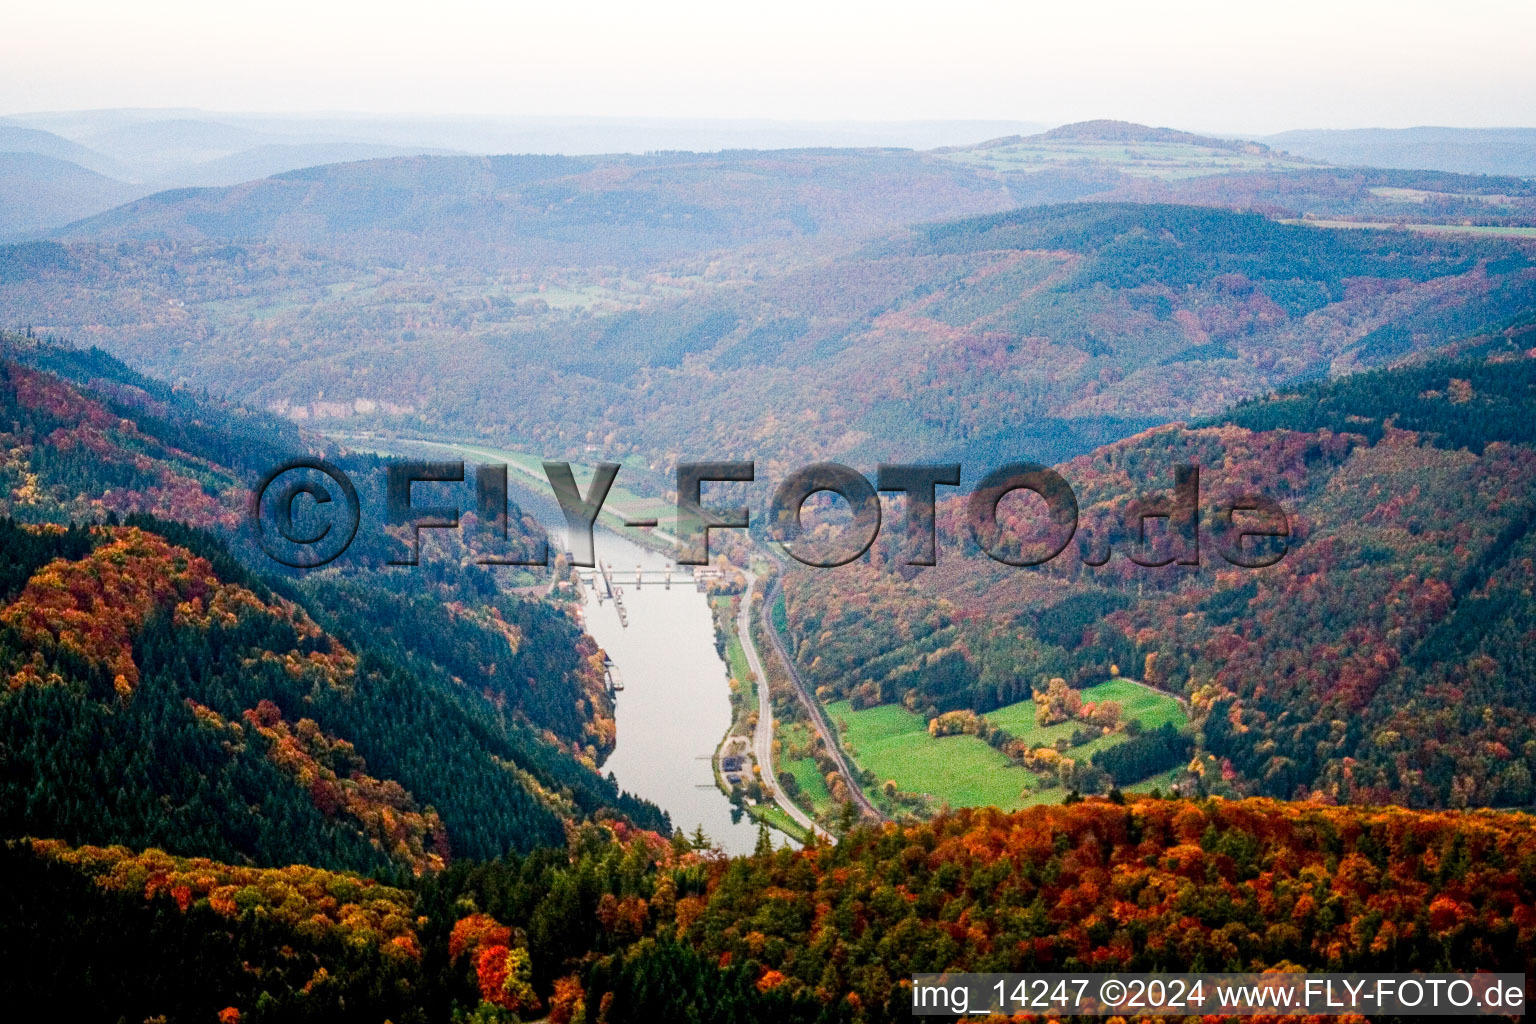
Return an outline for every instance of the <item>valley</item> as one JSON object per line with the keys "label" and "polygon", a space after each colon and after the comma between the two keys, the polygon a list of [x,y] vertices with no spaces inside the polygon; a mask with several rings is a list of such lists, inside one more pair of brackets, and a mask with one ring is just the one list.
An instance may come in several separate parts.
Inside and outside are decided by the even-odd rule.
{"label": "valley", "polygon": [[[1527,971],[1536,963],[1536,780],[1536,185],[1513,149],[1458,162],[1437,130],[1246,140],[1103,119],[954,139],[939,125],[857,147],[482,154],[439,134],[297,139],[293,125],[81,113],[37,129],[0,125],[0,187],[53,174],[59,189],[0,216],[0,524],[0,985],[0,996],[111,1020],[625,1024],[664,1020],[869,1024],[910,1016],[909,975],[927,971]],[[878,540],[836,569],[798,564],[768,534],[769,495],[791,470],[824,460],[874,478],[882,463],[959,463],[962,485],[937,492],[935,565],[912,564],[901,540],[909,498],[885,493]],[[359,529],[335,560],[305,571],[269,558],[254,482],[293,457],[325,460],[355,483]],[[487,567],[474,480],[420,482],[415,506],[456,501],[463,528],[423,531],[416,563],[410,525],[389,521],[389,466],[400,457],[508,465],[510,550],[550,549],[550,566]],[[1076,495],[1071,541],[1048,564],[1005,565],[1045,528],[1034,497],[1001,498],[986,551],[966,507],[981,474],[1020,461],[1053,468]],[[752,526],[713,532],[709,567],[671,580],[678,463],[743,459],[757,466],[752,484],[711,483],[706,505],[747,505]],[[622,465],[594,536],[611,581],[574,572],[542,460],[569,461],[584,493],[599,461]],[[323,537],[337,494],[288,487],[288,522]],[[1263,495],[1284,511],[1286,530],[1244,539],[1229,507]],[[847,502],[823,493],[805,505],[804,529],[826,543],[848,525]],[[1193,524],[1154,510],[1194,470]],[[207,187],[137,192],[138,185],[190,175]],[[1345,162],[1365,145],[1395,157],[1378,167]]]}

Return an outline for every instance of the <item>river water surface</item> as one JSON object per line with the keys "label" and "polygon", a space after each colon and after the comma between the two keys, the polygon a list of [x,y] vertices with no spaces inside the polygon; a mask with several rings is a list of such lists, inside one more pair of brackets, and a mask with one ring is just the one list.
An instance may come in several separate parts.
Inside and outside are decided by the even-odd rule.
{"label": "river water surface", "polygon": [[[674,828],[690,834],[700,825],[716,846],[731,854],[752,852],[759,832],[752,819],[736,809],[714,783],[712,757],[731,722],[727,665],[715,649],[713,623],[707,597],[695,590],[690,578],[680,576],[669,591],[659,583],[638,587],[621,584],[629,626],[621,625],[612,601],[598,602],[594,592],[586,595],[585,627],[614,662],[626,688],[616,696],[616,746],[601,770],[612,771],[622,789],[655,803],[669,814]],[[518,472],[509,474],[512,500],[540,523],[549,537],[553,554],[567,535],[563,515],[547,487],[533,484]],[[666,568],[672,560],[599,526],[594,535],[596,557],[617,571]],[[423,446],[440,458],[444,451],[456,458],[484,459],[498,454],[488,449],[463,449],[426,442],[405,442],[408,449]],[[389,442],[365,439],[366,449],[392,455]],[[775,846],[789,839],[775,832]]]}
{"label": "river water surface", "polygon": [[[612,600],[599,603],[595,592],[588,591],[584,606],[585,628],[612,659],[626,688],[615,699],[617,735],[615,748],[601,770],[613,772],[621,788],[653,802],[669,814],[674,828],[691,834],[699,826],[714,843],[729,854],[750,853],[756,844],[757,827],[751,818],[736,809],[715,784],[711,758],[731,723],[728,667],[715,649],[713,621],[707,596],[696,591],[690,579],[680,574],[669,591],[660,584],[620,584],[629,626],[621,625]],[[596,558],[618,571],[633,571],[637,564],[653,570],[673,565],[671,559],[599,526],[593,534]],[[566,534],[564,520],[551,495],[532,490],[514,477],[512,499],[541,523],[555,549]],[[775,846],[788,838],[774,832]]]}
{"label": "river water surface", "polygon": [[[715,784],[711,758],[731,722],[727,668],[714,646],[714,628],[707,597],[696,591],[690,578],[683,577],[666,591],[661,584],[620,584],[629,626],[621,626],[613,601],[598,602],[596,590],[588,590],[585,607],[586,629],[615,662],[625,687],[616,697],[617,743],[603,770],[613,772],[622,788],[653,801],[669,813],[675,828],[691,833],[697,825],[727,853],[751,853],[757,837],[756,823],[736,810]],[[631,571],[638,565],[657,570],[672,564],[669,559],[601,528],[594,535],[597,558],[617,571]]]}

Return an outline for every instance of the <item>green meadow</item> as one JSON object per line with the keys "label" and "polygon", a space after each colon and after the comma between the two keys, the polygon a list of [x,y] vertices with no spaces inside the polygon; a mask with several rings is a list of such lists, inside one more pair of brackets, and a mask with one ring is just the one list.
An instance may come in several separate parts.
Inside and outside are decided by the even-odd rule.
{"label": "green meadow", "polygon": [[[832,807],[832,797],[825,780],[813,758],[779,756],[778,769],[793,776],[799,785],[801,792],[797,802],[817,815],[828,813]],[[778,737],[782,744],[782,751],[808,744],[810,733],[808,726],[798,722],[777,722],[776,727]]]}
{"label": "green meadow", "polygon": [[[860,768],[874,772],[880,784],[889,779],[905,792],[925,793],[950,806],[995,806],[1012,809],[1060,798],[1061,791],[1043,789],[1037,777],[979,738],[966,735],[932,738],[922,717],[896,704],[856,710],[846,700],[828,705],[827,711],[844,747]],[[1082,690],[1084,701],[1114,700],[1121,704],[1125,719],[1139,719],[1148,730],[1170,722],[1178,729],[1188,725],[1187,715],[1176,700],[1124,679],[1116,679]],[[1034,701],[1022,701],[987,713],[986,719],[1033,746],[1053,746],[1059,738],[1069,738],[1081,724],[1072,722],[1046,727],[1036,725]],[[1123,742],[1126,736],[1118,731],[1071,748],[1066,755],[1083,762],[1101,749]],[[1160,777],[1136,785],[1167,787],[1168,781]]]}
{"label": "green meadow", "polygon": [[898,705],[886,705],[855,711],[846,700],[828,706],[829,717],[839,731],[841,744],[860,767],[872,771],[880,781],[893,780],[901,791],[929,794],[942,803],[958,806],[993,805],[1010,809],[1024,806],[1025,792],[1039,785],[1033,775],[1021,766],[1010,763],[1003,754],[975,736],[930,737],[924,718]]}
{"label": "green meadow", "polygon": [[[1128,679],[1116,678],[1080,691],[1085,702],[1115,701],[1120,703],[1124,720],[1139,719],[1145,729],[1154,729],[1168,722],[1181,729],[1189,722],[1179,702],[1172,697],[1158,693]],[[1070,737],[1076,726],[1075,722],[1046,727],[1038,726],[1035,721],[1035,706],[1033,701],[1023,701],[985,713],[988,721],[1033,746],[1051,745],[1061,736]]]}

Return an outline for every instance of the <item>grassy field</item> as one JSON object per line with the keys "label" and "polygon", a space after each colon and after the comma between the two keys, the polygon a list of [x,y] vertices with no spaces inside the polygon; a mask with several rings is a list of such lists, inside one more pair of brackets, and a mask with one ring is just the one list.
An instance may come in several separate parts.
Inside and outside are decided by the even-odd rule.
{"label": "grassy field", "polygon": [[[930,737],[923,717],[894,704],[855,711],[847,701],[830,704],[827,710],[846,750],[861,768],[871,770],[882,782],[891,778],[903,792],[927,793],[940,802],[956,806],[994,805],[1007,809],[1060,800],[1063,790],[1043,788],[1036,777],[976,736]],[[1083,689],[1084,701],[1115,700],[1121,704],[1126,719],[1139,719],[1148,730],[1169,722],[1182,729],[1188,718],[1178,701],[1121,678]],[[1033,746],[1051,746],[1060,738],[1069,738],[1080,723],[1070,722],[1044,728],[1036,725],[1034,701],[1023,701],[988,713],[986,719]],[[1081,762],[1090,759],[1097,751],[1124,741],[1124,733],[1111,733],[1070,749],[1067,755]],[[1160,775],[1129,788],[1139,791],[1158,786],[1166,790],[1171,780]]]}
{"label": "grassy field", "polygon": [[[779,807],[769,802],[749,807],[748,812],[754,819],[763,822],[803,844],[809,839],[809,832],[792,819],[788,814]],[[775,835],[776,847],[781,844],[783,838]]]}
{"label": "grassy field", "polygon": [[972,148],[944,153],[944,158],[967,165],[984,167],[996,171],[1030,172],[1052,168],[1070,168],[1089,163],[1107,164],[1122,172],[1137,176],[1175,179],[1219,173],[1298,169],[1314,166],[1278,153],[1251,153],[1183,142],[1144,141],[1135,143],[1056,140],[1037,140],[983,148]]}
{"label": "grassy field", "polygon": [[1136,793],[1149,793],[1154,789],[1158,789],[1164,796],[1169,794],[1182,769],[1176,768],[1151,777],[1142,781],[1125,787],[1125,792]]}
{"label": "grassy field", "polygon": [[[732,628],[727,631],[726,658],[731,675],[742,683],[743,692],[755,691],[754,679],[749,666],[737,632]],[[717,608],[721,610],[723,621],[734,627],[735,623],[731,613],[731,597],[722,595],[714,597],[713,601]]]}
{"label": "grassy field", "polygon": [[1188,725],[1187,713],[1175,698],[1157,692],[1126,679],[1114,679],[1082,691],[1085,700],[1099,701],[1108,699],[1120,702],[1125,719],[1139,719],[1145,728],[1153,729],[1167,723],[1181,729]]}
{"label": "grassy field", "polygon": [[717,621],[724,625],[726,638],[726,663],[731,677],[737,682],[738,688],[733,694],[733,701],[738,709],[732,732],[742,735],[751,735],[745,726],[746,715],[757,708],[757,694],[755,680],[748,664],[737,633],[735,619],[731,612],[731,596],[720,595],[710,599]]}
{"label": "grassy field", "polygon": [[[815,814],[828,813],[832,807],[832,797],[824,779],[814,760],[809,757],[790,758],[781,756],[778,766],[779,770],[787,772],[794,777],[799,784],[801,792],[798,803]],[[801,722],[776,722],[777,735],[782,744],[782,749],[787,750],[805,745],[809,741],[810,728]]]}
{"label": "grassy field", "polygon": [[882,782],[891,778],[902,791],[924,793],[953,806],[994,805],[1010,809],[1024,805],[1025,790],[1037,788],[1033,775],[975,736],[930,737],[924,718],[895,704],[855,711],[846,701],[828,705],[828,716],[838,729],[844,749]]}
{"label": "grassy field", "polygon": [[[1175,698],[1156,693],[1127,679],[1115,679],[1081,690],[1085,702],[1113,700],[1121,704],[1124,719],[1139,719],[1145,729],[1153,729],[1170,722],[1178,729],[1187,725],[1187,716]],[[1051,745],[1060,736],[1070,737],[1077,725],[1071,722],[1049,727],[1038,726],[1035,721],[1035,706],[1033,701],[1023,701],[986,713],[988,721],[1033,746]]]}

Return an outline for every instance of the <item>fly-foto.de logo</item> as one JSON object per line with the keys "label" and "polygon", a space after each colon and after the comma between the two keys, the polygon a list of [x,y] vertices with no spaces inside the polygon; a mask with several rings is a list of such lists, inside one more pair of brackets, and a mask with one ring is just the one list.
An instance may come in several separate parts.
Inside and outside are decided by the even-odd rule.
{"label": "fly-foto.de logo", "polygon": [[[789,473],[775,489],[764,520],[767,536],[803,565],[826,568],[849,564],[869,550],[882,531],[882,492],[905,497],[899,560],[914,567],[937,565],[939,489],[961,485],[960,464],[879,464],[874,481],[847,465],[823,461]],[[253,490],[248,514],[256,540],[271,558],[293,568],[317,568],[336,560],[356,539],[363,514],[358,489],[345,471],[325,460],[301,457],[272,468]],[[969,493],[962,510],[968,534],[979,550],[998,562],[1019,567],[1040,566],[1062,555],[1078,533],[1079,507],[1074,489],[1060,473],[1041,464],[1017,461],[988,472]],[[461,512],[472,509],[482,538],[504,546],[509,539],[508,466],[484,463],[467,472],[465,462],[395,461],[384,464],[384,526],[403,532],[410,552],[390,564],[417,565],[421,529],[459,529]],[[1202,510],[1199,467],[1179,464],[1167,492],[1130,500],[1117,529],[1075,550],[1083,564],[1103,565],[1118,545],[1137,566],[1201,565]],[[753,523],[747,506],[705,504],[704,485],[754,482],[757,475],[752,461],[680,462],[676,468],[675,560],[682,565],[707,565],[711,530],[748,529]],[[1289,521],[1279,502],[1264,494],[1241,494],[1214,504],[1211,526],[1216,554],[1233,567],[1260,568],[1277,563],[1288,551]],[[594,566],[593,530],[621,467],[615,463],[598,463],[583,494],[570,462],[543,462],[544,473],[568,527],[571,563]],[[802,518],[808,501],[819,493],[840,496],[852,516],[830,544],[823,529],[812,544]],[[473,484],[473,493],[457,503],[419,503],[415,484]],[[479,556],[482,565],[548,566],[548,544],[536,543],[531,551]],[[1034,495],[1036,513],[1027,517],[999,515],[1004,500],[1018,491]],[[658,528],[658,519],[622,519],[627,527]]]}

